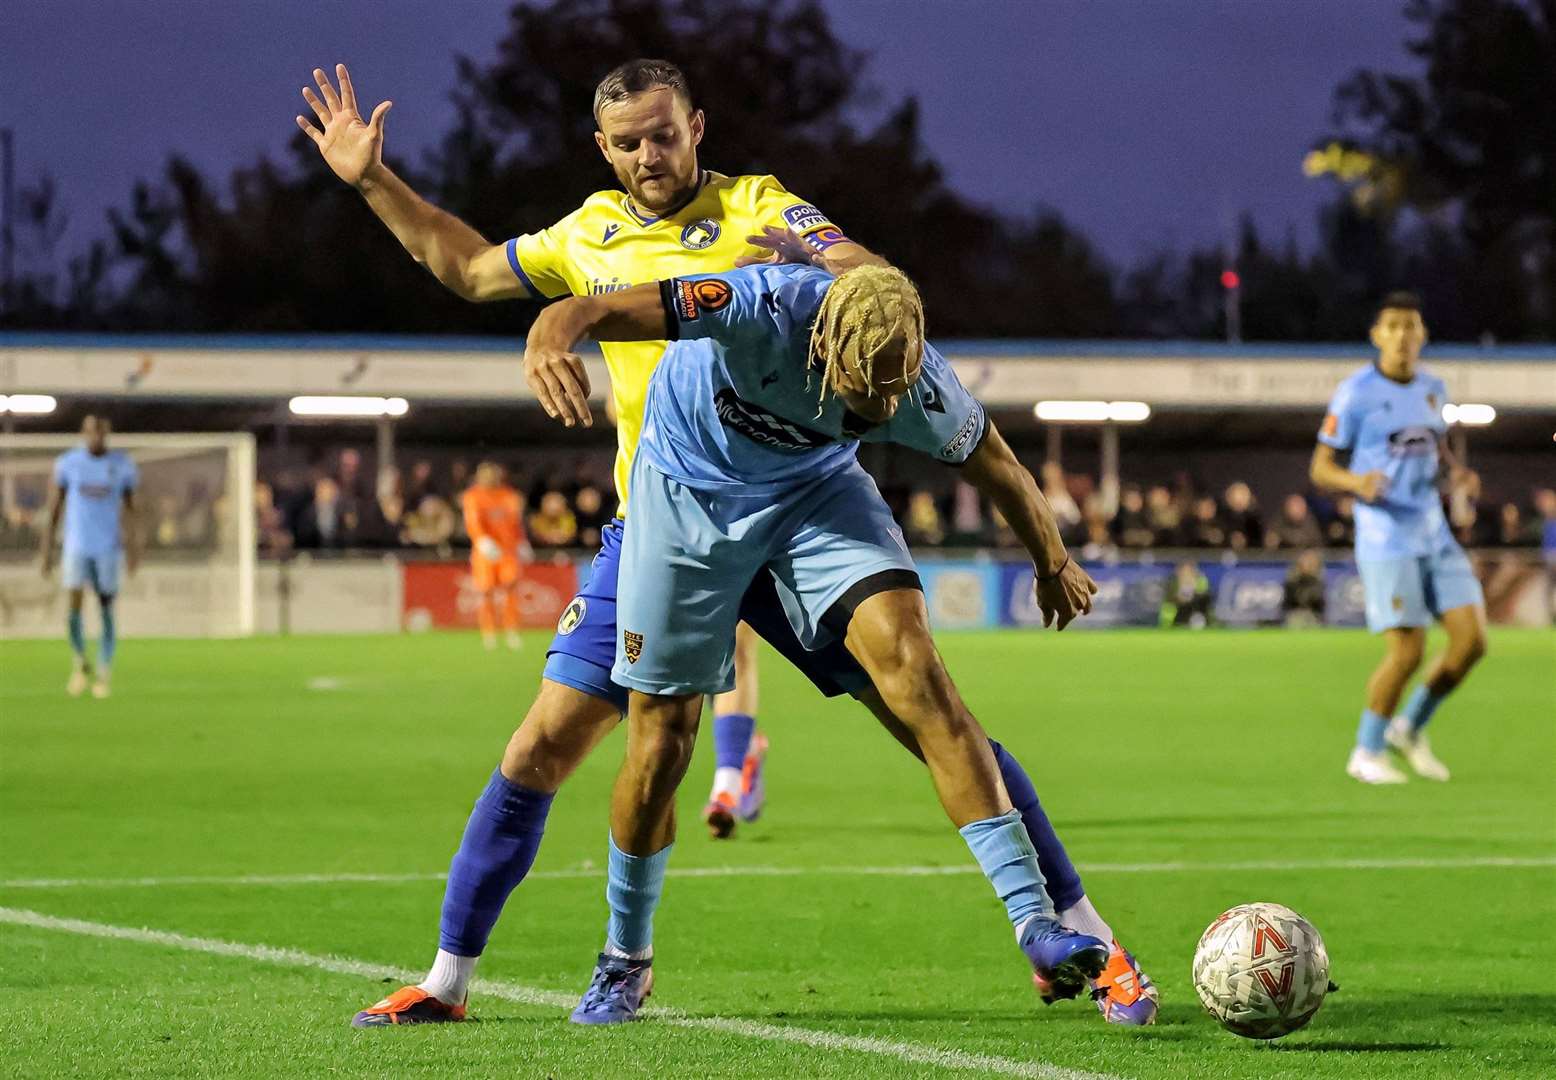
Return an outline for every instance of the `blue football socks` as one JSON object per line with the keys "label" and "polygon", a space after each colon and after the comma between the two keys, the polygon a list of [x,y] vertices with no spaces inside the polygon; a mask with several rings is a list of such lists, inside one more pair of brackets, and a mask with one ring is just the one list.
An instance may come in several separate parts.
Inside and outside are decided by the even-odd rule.
{"label": "blue football socks", "polygon": [[1026,828],[1029,837],[1036,851],[1039,870],[1054,908],[1061,913],[1078,903],[1085,894],[1081,879],[1041,805],[1033,783],[1017,759],[992,738],[990,744],[1008,793]]}
{"label": "blue football socks", "polygon": [[1426,685],[1422,684],[1416,688],[1405,707],[1403,715],[1407,718],[1413,733],[1419,733],[1430,720],[1444,697],[1432,693]]}
{"label": "blue football socks", "polygon": [[81,611],[70,611],[67,620],[68,636],[71,647],[77,658],[84,661],[86,648],[83,615]]}
{"label": "blue football socks", "polygon": [[1357,746],[1372,752],[1382,752],[1385,747],[1385,731],[1389,719],[1369,709],[1363,709],[1356,737]]}
{"label": "blue football socks", "polygon": [[111,601],[104,601],[100,603],[101,632],[97,660],[99,668],[105,670],[111,667],[116,649],[116,626],[113,606]]}
{"label": "blue football socks", "polygon": [[507,780],[497,769],[473,808],[459,848],[450,865],[441,916],[439,948],[461,956],[479,956],[510,893],[523,880],[536,857],[554,794],[529,789]]}
{"label": "blue football socks", "polygon": [[1037,861],[1036,852],[1018,811],[1014,809],[1004,815],[969,823],[959,830],[989,881],[1005,906],[1012,925],[1018,928],[1033,916],[1053,916],[1053,911]]}
{"label": "blue football socks", "polygon": [[610,913],[607,928],[607,953],[633,959],[644,959],[652,953],[652,920],[662,892],[663,882],[672,844],[651,855],[636,856],[621,852],[612,836],[609,843],[607,897]]}
{"label": "blue football socks", "polygon": [[755,726],[755,718],[747,714],[731,713],[714,717],[713,724],[716,764],[718,768],[742,768]]}

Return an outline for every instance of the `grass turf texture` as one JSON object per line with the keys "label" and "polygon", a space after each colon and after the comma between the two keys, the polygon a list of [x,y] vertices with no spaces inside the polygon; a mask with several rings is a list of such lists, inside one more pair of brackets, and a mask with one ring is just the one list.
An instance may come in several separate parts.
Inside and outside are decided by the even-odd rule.
{"label": "grass turf texture", "polygon": [[[762,721],[773,737],[767,816],[726,844],[706,839],[697,816],[711,771],[711,739],[704,739],[680,799],[682,829],[657,926],[657,1005],[684,1013],[607,1031],[569,1026],[563,1007],[475,995],[476,1025],[357,1032],[348,1018],[401,981],[383,972],[353,974],[0,922],[0,966],[8,988],[3,1057],[8,1075],[891,1076],[947,1075],[946,1063],[756,1037],[740,1023],[998,1057],[992,1074],[1071,1069],[1124,1077],[1556,1076],[1553,916],[1556,912],[1556,639],[1549,633],[1497,631],[1486,664],[1434,720],[1434,745],[1455,771],[1452,783],[1363,788],[1341,772],[1377,643],[1358,633],[945,634],[940,645],[973,710],[1028,766],[1100,909],[1158,982],[1164,1001],[1159,1026],[1138,1031],[1106,1027],[1088,1002],[1040,1008],[996,900],[976,872],[915,876],[845,874],[827,868],[934,866],[971,870],[970,856],[939,810],[925,773],[852,703],[823,701],[775,656],[764,656]],[[363,874],[433,875],[445,870],[468,811],[534,689],[545,638],[531,635],[524,654],[484,653],[472,635],[124,643],[111,700],[66,699],[64,644],[0,642],[0,908],[423,970],[435,950],[439,881],[23,885],[20,880]],[[602,936],[606,795],[622,752],[618,731],[561,792],[533,878],[514,895],[479,974],[570,998],[582,991]],[[1308,1029],[1268,1046],[1235,1039],[1201,1013],[1187,974],[1197,934],[1226,906],[1273,899],[1305,913],[1324,933],[1341,988]],[[1428,865],[1340,869],[1345,860],[1418,860]],[[1498,857],[1545,865],[1443,866]],[[698,868],[794,870],[687,876]]]}

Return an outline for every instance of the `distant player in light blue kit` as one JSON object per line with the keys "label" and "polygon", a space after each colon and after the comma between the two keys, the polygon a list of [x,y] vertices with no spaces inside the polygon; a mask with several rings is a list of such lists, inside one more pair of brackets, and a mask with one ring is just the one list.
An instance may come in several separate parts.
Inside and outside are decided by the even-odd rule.
{"label": "distant player in light blue kit", "polygon": [[733,648],[742,597],[760,576],[770,576],[788,620],[806,650],[840,640],[866,672],[929,767],[940,801],[1002,901],[1045,1000],[1073,997],[1100,975],[1110,956],[1108,942],[1066,928],[1055,915],[1027,829],[1007,792],[987,736],[960,698],[931,640],[920,581],[897,524],[857,457],[859,439],[896,442],[963,468],[967,480],[994,500],[1032,555],[1045,622],[1062,626],[1089,610],[1096,585],[1068,556],[1040,490],[941,355],[924,341],[922,303],[908,278],[892,267],[856,267],[837,277],[807,266],[780,265],[674,279],[607,295],[566,299],[544,311],[531,331],[527,349],[570,353],[580,339],[671,341],[650,383],[642,434],[632,473],[633,510],[625,529],[618,589],[617,650],[612,679],[630,688],[627,755],[612,797],[607,896],[611,912],[604,950],[574,1022],[615,1023],[632,1019],[652,985],[652,923],[674,834],[674,794],[691,757],[703,696],[733,685]]}
{"label": "distant player in light blue kit", "polygon": [[52,575],[56,540],[63,515],[62,582],[69,595],[68,634],[74,658],[66,692],[77,697],[86,689],[93,666],[87,660],[82,608],[85,589],[89,586],[97,594],[101,623],[101,634],[92,689],[93,697],[108,698],[116,641],[116,630],[113,603],[118,590],[121,557],[132,573],[138,564],[139,546],[132,499],[138,482],[138,469],[126,454],[108,449],[109,422],[103,417],[87,416],[82,425],[83,444],[57,457],[42,546],[41,567],[45,577]]}
{"label": "distant player in light blue kit", "polygon": [[[1357,496],[1355,555],[1365,589],[1367,627],[1385,637],[1386,655],[1367,683],[1367,700],[1346,772],[1359,781],[1376,784],[1404,783],[1407,776],[1389,761],[1384,748],[1393,748],[1420,776],[1446,782],[1450,772],[1434,754],[1423,730],[1442,700],[1459,684],[1487,650],[1482,592],[1469,560],[1452,535],[1443,511],[1439,483],[1445,470],[1454,485],[1468,481],[1471,475],[1450,457],[1445,442],[1446,384],[1420,367],[1419,358],[1427,337],[1417,296],[1395,292],[1384,299],[1370,333],[1379,359],[1343,381],[1331,401],[1311,463],[1310,478],[1320,487]],[[1422,661],[1427,628],[1435,616],[1448,632],[1449,643],[1397,717],[1394,713],[1406,685]],[[1350,452],[1349,469],[1337,463],[1336,452]]]}

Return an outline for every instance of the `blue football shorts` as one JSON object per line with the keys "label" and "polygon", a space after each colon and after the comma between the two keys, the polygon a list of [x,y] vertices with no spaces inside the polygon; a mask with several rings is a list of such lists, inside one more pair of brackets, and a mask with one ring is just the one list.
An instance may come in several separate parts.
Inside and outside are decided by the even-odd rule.
{"label": "blue football shorts", "polygon": [[1366,620],[1369,631],[1376,633],[1398,628],[1428,626],[1444,612],[1467,605],[1483,603],[1483,593],[1468,557],[1457,544],[1449,544],[1430,556],[1357,561],[1358,571],[1364,587]]}
{"label": "blue football shorts", "polygon": [[61,560],[61,580],[64,589],[73,591],[79,589],[90,588],[101,597],[113,597],[119,590],[120,553],[116,551],[108,554],[98,555],[88,555],[65,550]]}
{"label": "blue football shorts", "polygon": [[[602,532],[602,544],[578,592],[563,613],[548,651],[543,677],[608,702],[624,713],[627,707],[628,689],[611,678],[617,639],[617,590],[623,534],[622,519],[614,519]],[[800,642],[784,608],[775,579],[770,572],[757,574],[741,601],[740,617],[828,697],[857,693],[870,685],[869,678],[837,637],[815,650],[807,650]]]}
{"label": "blue football shorts", "polygon": [[871,595],[893,589],[922,587],[901,533],[871,477],[855,462],[779,496],[756,497],[692,488],[659,472],[640,454],[632,473],[632,516],[625,529],[620,564],[614,682],[651,694],[719,693],[733,687],[734,634],[748,589],[763,576],[769,577],[791,630],[802,647],[811,651],[841,641],[854,609]]}

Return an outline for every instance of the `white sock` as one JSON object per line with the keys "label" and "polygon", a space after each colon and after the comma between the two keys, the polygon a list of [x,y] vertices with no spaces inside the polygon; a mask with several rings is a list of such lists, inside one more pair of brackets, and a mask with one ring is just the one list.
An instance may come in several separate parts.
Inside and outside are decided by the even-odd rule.
{"label": "white sock", "polygon": [[447,1005],[464,1005],[468,996],[468,986],[479,958],[460,956],[439,949],[432,967],[425,980],[418,984],[420,988]]}
{"label": "white sock", "polygon": [[715,771],[711,799],[723,794],[738,797],[741,789],[742,769],[738,767],[717,767]]}
{"label": "white sock", "polygon": [[1060,922],[1066,929],[1096,937],[1111,945],[1114,938],[1113,932],[1097,911],[1087,896],[1083,895],[1074,905],[1057,914]]}
{"label": "white sock", "polygon": [[630,952],[622,949],[607,938],[603,951],[606,956],[614,958],[638,961],[651,959],[653,954],[652,944],[641,950]]}

